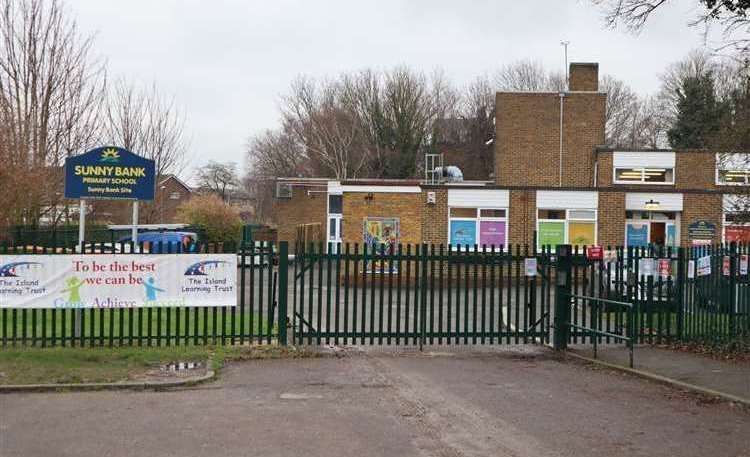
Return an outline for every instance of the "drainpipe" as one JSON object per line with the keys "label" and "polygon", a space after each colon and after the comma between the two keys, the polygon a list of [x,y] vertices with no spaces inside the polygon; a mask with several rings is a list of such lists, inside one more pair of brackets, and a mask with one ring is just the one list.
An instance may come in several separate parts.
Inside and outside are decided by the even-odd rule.
{"label": "drainpipe", "polygon": [[562,187],[563,179],[563,128],[564,106],[564,102],[565,92],[559,92],[560,102],[560,108],[559,131],[559,187]]}

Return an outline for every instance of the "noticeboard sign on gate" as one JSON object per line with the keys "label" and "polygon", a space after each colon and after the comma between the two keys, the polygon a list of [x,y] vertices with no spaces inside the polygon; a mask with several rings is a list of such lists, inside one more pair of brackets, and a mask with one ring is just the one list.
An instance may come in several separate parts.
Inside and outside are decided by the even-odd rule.
{"label": "noticeboard sign on gate", "polygon": [[83,154],[65,159],[65,198],[74,199],[113,199],[136,200],[153,200],[155,192],[155,162],[137,155],[125,149],[112,146],[106,146],[91,150]]}
{"label": "noticeboard sign on gate", "polygon": [[109,256],[97,255],[0,255],[0,308],[41,308],[64,309],[94,308],[103,309],[153,307],[183,307],[236,306],[237,296],[237,254],[197,254],[119,255]]}

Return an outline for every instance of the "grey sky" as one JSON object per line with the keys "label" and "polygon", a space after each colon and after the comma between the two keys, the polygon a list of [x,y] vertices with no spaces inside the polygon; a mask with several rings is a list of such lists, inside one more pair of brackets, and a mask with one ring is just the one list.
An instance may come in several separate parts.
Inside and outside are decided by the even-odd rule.
{"label": "grey sky", "polygon": [[659,87],[658,73],[692,49],[704,45],[700,32],[686,26],[693,16],[692,1],[662,9],[639,36],[603,28],[602,12],[587,0],[481,0],[473,1],[411,0],[345,1],[133,0],[69,0],[69,6],[83,32],[97,32],[96,49],[108,62],[112,77],[121,76],[147,84],[155,82],[163,93],[173,96],[186,113],[193,168],[209,160],[234,161],[244,167],[244,144],[249,136],[278,124],[278,98],[299,73],[319,77],[368,67],[387,68],[402,64],[428,72],[439,66],[459,85],[516,59],[533,58],[552,68],[563,69],[562,39],[570,40],[569,56],[571,61],[599,61],[600,71],[619,77],[640,93],[651,93]]}

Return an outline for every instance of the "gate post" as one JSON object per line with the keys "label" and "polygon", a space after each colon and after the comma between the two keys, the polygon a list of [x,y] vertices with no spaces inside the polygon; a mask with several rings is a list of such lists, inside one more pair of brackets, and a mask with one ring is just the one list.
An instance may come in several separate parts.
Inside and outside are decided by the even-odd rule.
{"label": "gate post", "polygon": [[288,241],[281,241],[279,245],[278,282],[277,286],[278,300],[278,325],[279,327],[278,338],[280,345],[287,346],[287,310],[288,288]]}
{"label": "gate post", "polygon": [[556,259],[557,263],[556,276],[554,325],[553,346],[554,350],[566,350],[569,338],[571,279],[572,249],[572,245],[558,245],[556,248]]}

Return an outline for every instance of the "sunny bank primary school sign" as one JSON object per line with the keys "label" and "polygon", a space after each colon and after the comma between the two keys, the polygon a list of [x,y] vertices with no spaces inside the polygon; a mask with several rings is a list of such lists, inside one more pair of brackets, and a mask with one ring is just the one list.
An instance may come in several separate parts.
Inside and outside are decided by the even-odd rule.
{"label": "sunny bank primary school sign", "polygon": [[111,146],[106,146],[91,150],[83,154],[65,159],[65,197],[71,199],[116,199],[139,200],[153,200],[155,191],[155,162],[137,155],[125,149]]}
{"label": "sunny bank primary school sign", "polygon": [[0,308],[51,308],[55,309],[106,308],[236,306],[237,295],[236,284],[237,258],[235,254],[159,254],[155,255],[0,255]]}

